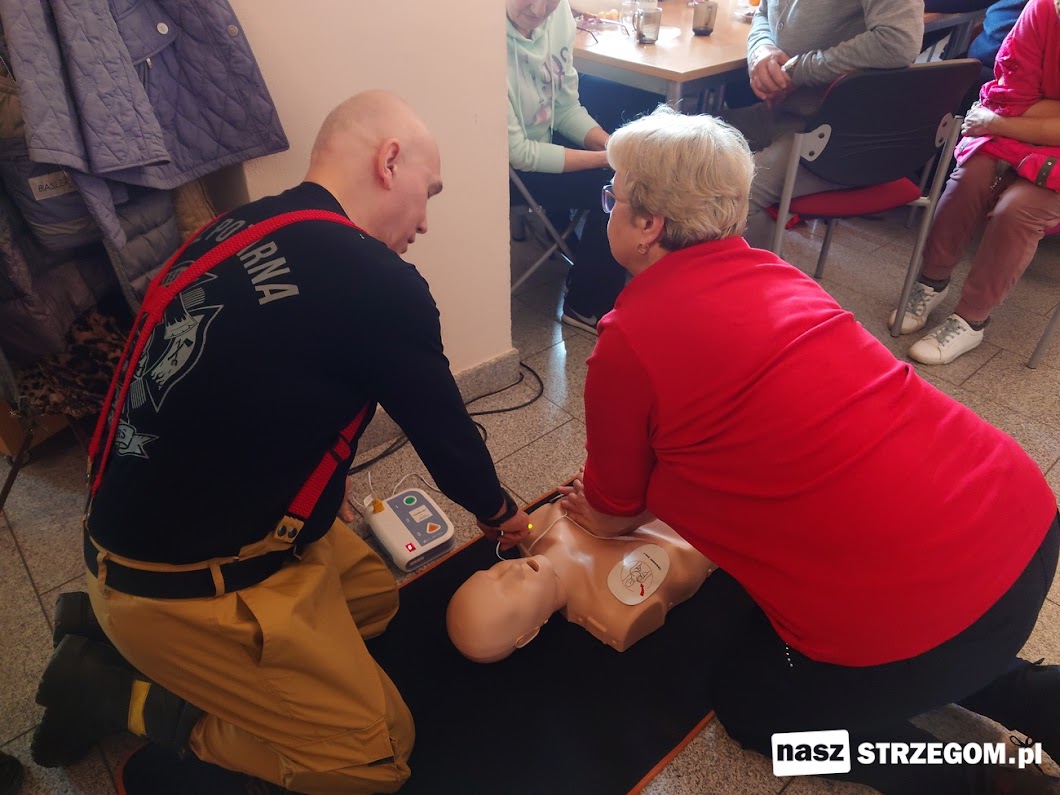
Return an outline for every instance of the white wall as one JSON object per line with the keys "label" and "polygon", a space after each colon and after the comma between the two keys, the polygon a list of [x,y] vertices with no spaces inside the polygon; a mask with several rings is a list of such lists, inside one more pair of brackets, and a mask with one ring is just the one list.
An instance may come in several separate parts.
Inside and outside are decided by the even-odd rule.
{"label": "white wall", "polygon": [[510,321],[504,7],[499,2],[476,0],[460,3],[378,0],[230,0],[249,38],[290,142],[291,150],[246,164],[246,176],[251,199],[278,192],[302,180],[315,134],[327,111],[347,97],[368,87],[392,90],[411,103],[437,137],[442,155],[443,192],[429,203],[429,231],[405,255],[427,279],[441,311],[444,344],[454,372],[478,365],[511,349]]}

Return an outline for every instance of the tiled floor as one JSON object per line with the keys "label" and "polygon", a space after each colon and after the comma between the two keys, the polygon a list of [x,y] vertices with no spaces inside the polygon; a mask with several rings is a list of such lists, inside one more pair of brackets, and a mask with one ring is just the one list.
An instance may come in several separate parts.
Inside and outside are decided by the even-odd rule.
{"label": "tiled floor", "polygon": [[[81,587],[78,523],[82,507],[83,455],[71,438],[62,435],[39,447],[32,464],[20,477],[0,522],[0,682],[0,746],[28,762],[29,737],[41,711],[32,701],[37,680],[50,652],[50,620],[56,594]],[[581,400],[586,360],[596,338],[556,323],[564,271],[552,262],[534,275],[512,301],[514,345],[544,381],[544,395],[538,402],[515,412],[481,417],[502,481],[513,493],[528,502],[576,471],[584,456],[584,412]],[[949,366],[919,369],[927,379],[1015,437],[1030,452],[1060,496],[1060,341],[1036,372],[1024,365],[1052,309],[1060,302],[1060,245],[1046,240],[1033,265],[995,316],[983,346]],[[895,222],[862,220],[842,224],[836,235],[822,285],[901,358],[912,339],[892,340],[885,331],[886,318],[898,293],[914,235]],[[694,795],[762,793],[857,795],[871,790],[814,779],[777,779],[765,758],[743,752],[716,723],[707,727],[647,788],[648,795]],[[28,764],[23,793],[114,793],[113,767],[131,745],[126,738],[115,738],[69,770],[45,771]],[[1000,728],[954,707],[920,719],[945,739],[995,739],[1002,736]],[[1025,652],[1060,664],[1060,583],[1058,579]],[[375,493],[390,490],[402,475],[427,473],[409,446],[371,467]],[[813,270],[820,229],[803,228],[787,235],[785,257],[801,268]],[[516,405],[534,395],[532,378],[509,391],[471,405],[473,411]],[[468,539],[475,531],[467,513],[444,498],[440,502]],[[513,245],[514,269],[530,259],[535,243]],[[351,496],[358,499],[368,492],[367,474],[357,476]],[[958,299],[955,291],[939,317]],[[359,460],[370,458],[377,451],[365,451]]]}

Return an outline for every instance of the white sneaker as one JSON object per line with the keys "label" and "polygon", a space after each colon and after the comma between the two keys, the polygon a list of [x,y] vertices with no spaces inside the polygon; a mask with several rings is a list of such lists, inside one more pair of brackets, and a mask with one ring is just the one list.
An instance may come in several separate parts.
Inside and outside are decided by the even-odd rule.
{"label": "white sneaker", "polygon": [[596,316],[584,316],[568,308],[564,308],[561,318],[561,322],[566,325],[584,330],[593,334],[598,334],[597,327],[599,320]]}
{"label": "white sneaker", "polygon": [[[926,324],[929,315],[945,298],[949,289],[948,285],[941,290],[936,292],[933,288],[918,281],[915,285],[908,301],[902,321],[901,334],[908,334],[921,330]],[[893,310],[889,317],[888,326],[893,325],[897,312]]]}
{"label": "white sneaker", "polygon": [[976,347],[983,341],[984,330],[974,330],[962,317],[952,313],[943,323],[913,345],[909,351],[909,357],[924,364],[947,364]]}

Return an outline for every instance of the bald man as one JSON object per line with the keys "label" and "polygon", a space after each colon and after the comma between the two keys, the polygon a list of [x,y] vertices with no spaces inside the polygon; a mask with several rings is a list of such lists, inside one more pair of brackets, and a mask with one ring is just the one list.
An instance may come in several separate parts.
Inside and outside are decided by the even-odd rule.
{"label": "bald man", "polygon": [[501,488],[489,455],[465,409],[443,352],[438,311],[423,277],[399,256],[427,229],[427,201],[442,190],[438,144],[410,107],[392,94],[367,91],[337,106],[320,127],[304,183],[218,218],[198,234],[153,287],[146,303],[173,285],[152,329],[139,335],[138,357],[119,370],[120,402],[100,430],[84,546],[91,611],[111,644],[90,640],[74,623],[59,621],[56,650],[42,678],[37,699],[46,709],[31,748],[38,765],[71,764],[104,734],[127,729],[178,752],[303,793],[393,792],[408,776],[414,723],[398,691],[366,650],[363,639],[383,631],[399,606],[395,583],[384,562],[336,516],[359,437],[379,403],[408,435],[441,489],[509,547],[526,536],[528,518]]}

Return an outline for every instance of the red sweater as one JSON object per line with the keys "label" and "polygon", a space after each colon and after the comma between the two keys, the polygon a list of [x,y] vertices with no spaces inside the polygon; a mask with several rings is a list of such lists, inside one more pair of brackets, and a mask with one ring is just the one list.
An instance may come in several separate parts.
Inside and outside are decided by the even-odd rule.
{"label": "red sweater", "polygon": [[587,433],[586,496],[595,509],[614,515],[633,515],[647,508],[739,581],[762,608],[787,645],[818,661],[865,667],[913,657],[958,634],[980,617],[1016,580],[1040,544],[1056,512],[1056,500],[1039,469],[1015,441],[919,378],[908,363],[900,362],[811,279],[768,252],[752,249],[738,237],[673,252],[633,279],[600,324],[600,337],[589,361],[585,395]]}

